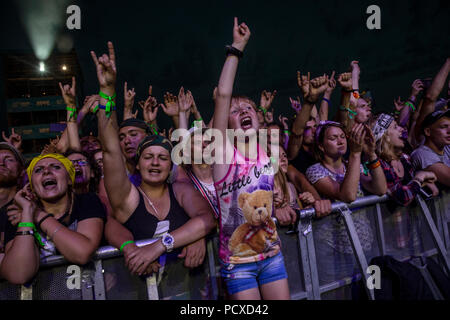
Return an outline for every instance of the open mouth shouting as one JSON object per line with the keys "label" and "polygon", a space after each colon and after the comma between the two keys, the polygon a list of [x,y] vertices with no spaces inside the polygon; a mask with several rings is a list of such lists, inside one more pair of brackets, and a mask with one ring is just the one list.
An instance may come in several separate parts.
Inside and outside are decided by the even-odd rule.
{"label": "open mouth shouting", "polygon": [[253,127],[252,122],[252,120],[250,116],[246,116],[242,118],[241,117],[240,124],[242,129],[245,130],[251,129]]}
{"label": "open mouth shouting", "polygon": [[57,186],[57,182],[55,178],[47,178],[43,180],[42,185],[43,189],[47,191],[49,191],[55,189]]}

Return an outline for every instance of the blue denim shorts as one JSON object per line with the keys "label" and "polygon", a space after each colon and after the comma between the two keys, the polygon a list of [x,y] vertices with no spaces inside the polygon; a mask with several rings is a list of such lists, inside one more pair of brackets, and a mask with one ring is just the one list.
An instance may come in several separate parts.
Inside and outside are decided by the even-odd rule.
{"label": "blue denim shorts", "polygon": [[283,279],[287,278],[287,273],[285,267],[283,255],[281,252],[274,256],[261,261],[251,263],[237,264],[221,263],[220,273],[226,284],[229,294],[231,295],[241,291],[259,287],[261,285]]}

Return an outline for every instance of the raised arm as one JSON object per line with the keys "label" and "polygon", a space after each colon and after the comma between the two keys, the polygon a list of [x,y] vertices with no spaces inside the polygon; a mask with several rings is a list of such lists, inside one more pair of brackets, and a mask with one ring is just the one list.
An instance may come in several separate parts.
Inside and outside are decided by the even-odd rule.
{"label": "raised arm", "polygon": [[67,124],[66,131],[67,129],[68,148],[72,150],[81,151],[80,139],[79,138],[77,121],[76,98],[76,82],[75,77],[72,77],[72,85],[63,85],[59,81],[59,86],[64,100],[66,104],[67,114]]}
{"label": "raised arm", "polygon": [[331,75],[321,103],[319,111],[319,121],[326,121],[328,120],[329,108],[331,105],[331,95],[334,90],[336,86],[335,74],[334,70]]}
{"label": "raised arm", "polygon": [[124,84],[124,105],[123,116],[123,120],[126,120],[130,118],[135,118],[137,117],[138,109],[134,114],[133,111],[134,100],[136,93],[133,87],[131,90],[128,90],[128,86],[126,81]]}
{"label": "raised arm", "polygon": [[[231,101],[235,77],[239,61],[239,58],[235,55],[227,55],[220,77],[217,89],[215,103],[215,108],[213,126],[221,132],[223,139],[222,144],[224,149],[227,144],[227,140],[226,131],[228,127],[228,122],[230,111]],[[251,34],[248,26],[244,23],[238,24],[238,20],[235,16],[234,20],[233,35],[233,42],[232,46],[243,53]],[[216,181],[223,178],[228,170],[228,165],[224,164],[225,165],[214,165],[214,174]],[[223,149],[218,152],[222,152],[225,150]]]}
{"label": "raised arm", "polygon": [[416,122],[415,130],[415,134],[416,140],[420,140],[421,132],[421,126],[423,121],[427,115],[433,112],[435,108],[435,104],[445,84],[450,71],[450,58],[447,58],[446,61],[434,78],[431,85],[427,90],[423,99],[423,104],[421,108],[420,113]]}
{"label": "raised arm", "polygon": [[[114,217],[120,221],[125,221],[128,217],[126,212],[131,212],[131,205],[130,197],[132,190],[132,185],[127,176],[125,164],[121,152],[118,135],[117,116],[115,109],[109,100],[101,96],[100,103],[101,107],[97,114],[98,122],[98,136],[101,142],[103,150],[104,178],[106,190],[113,210]],[[108,42],[109,55],[104,54],[98,58],[92,50],[91,55],[96,67],[100,90],[105,95],[112,98],[115,94],[116,74],[116,68],[114,48],[112,43]],[[112,108],[107,111],[107,104]]]}

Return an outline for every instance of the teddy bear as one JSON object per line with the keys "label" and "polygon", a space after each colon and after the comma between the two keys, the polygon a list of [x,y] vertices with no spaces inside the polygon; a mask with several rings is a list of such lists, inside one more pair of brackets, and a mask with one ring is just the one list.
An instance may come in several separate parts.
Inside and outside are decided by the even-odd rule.
{"label": "teddy bear", "polygon": [[244,192],[239,195],[238,200],[238,204],[242,211],[246,222],[239,226],[233,233],[229,240],[228,247],[234,257],[243,257],[255,255],[263,253],[267,245],[277,240],[277,235],[276,226],[272,219],[272,207],[273,195],[272,191],[258,190],[251,193]]}

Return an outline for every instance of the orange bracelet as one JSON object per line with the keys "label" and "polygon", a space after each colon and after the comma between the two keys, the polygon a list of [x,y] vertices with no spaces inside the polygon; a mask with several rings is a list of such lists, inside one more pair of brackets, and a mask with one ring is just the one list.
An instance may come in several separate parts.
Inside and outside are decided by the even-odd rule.
{"label": "orange bracelet", "polygon": [[379,160],[373,164],[369,165],[368,164],[368,169],[373,170],[381,166],[381,162]]}
{"label": "orange bracelet", "polygon": [[353,95],[355,99],[359,99],[360,97],[359,93],[355,91],[354,90]]}

